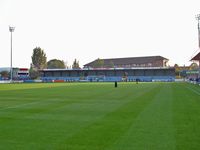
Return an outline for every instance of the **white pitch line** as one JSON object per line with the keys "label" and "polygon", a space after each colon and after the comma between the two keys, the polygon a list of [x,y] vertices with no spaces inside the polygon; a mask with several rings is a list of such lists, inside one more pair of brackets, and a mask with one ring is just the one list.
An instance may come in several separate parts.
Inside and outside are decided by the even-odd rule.
{"label": "white pitch line", "polygon": [[23,104],[21,104],[13,106],[2,108],[0,108],[0,110],[4,110],[9,109],[17,108],[25,106],[32,105],[40,103],[52,101],[52,102],[56,101],[57,102],[60,100],[55,99],[51,99],[47,101],[37,101]]}
{"label": "white pitch line", "polygon": [[199,95],[200,95],[200,92],[197,91],[189,87],[185,87],[188,89]]}
{"label": "white pitch line", "polygon": [[38,102],[33,102],[29,103],[21,104],[13,106],[2,108],[0,108],[0,110],[4,110],[9,109],[17,108],[29,105],[40,103],[41,102],[36,101]]}

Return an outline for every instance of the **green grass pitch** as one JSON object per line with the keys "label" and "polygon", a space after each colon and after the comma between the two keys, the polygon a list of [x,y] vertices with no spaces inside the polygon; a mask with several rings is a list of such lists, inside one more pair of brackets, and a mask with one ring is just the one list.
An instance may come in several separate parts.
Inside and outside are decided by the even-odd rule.
{"label": "green grass pitch", "polygon": [[0,149],[5,150],[32,150],[60,150],[64,149],[69,150],[187,150],[200,149],[200,86],[184,83],[118,83],[118,88],[114,88],[114,83],[48,83],[44,84],[0,84]]}

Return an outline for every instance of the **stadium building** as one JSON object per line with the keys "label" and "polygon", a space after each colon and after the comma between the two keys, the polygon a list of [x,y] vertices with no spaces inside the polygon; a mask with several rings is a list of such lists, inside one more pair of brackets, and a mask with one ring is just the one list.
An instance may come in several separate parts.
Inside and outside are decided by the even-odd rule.
{"label": "stadium building", "polygon": [[[193,57],[192,57],[191,61],[195,61],[199,63],[199,68],[197,72],[196,73],[197,75],[192,77],[191,79],[196,79],[194,80],[198,83],[200,83],[200,52],[199,52]],[[200,40],[199,42],[199,47],[200,45]],[[200,38],[199,37],[199,39],[200,39]]]}
{"label": "stadium building", "polygon": [[[141,67],[166,67],[169,60],[168,59],[161,56],[149,56],[147,57],[136,57],[122,58],[104,59],[97,59],[89,63],[84,65],[84,68],[100,68],[98,67],[107,68],[124,68]],[[99,66],[98,62],[99,63],[100,60],[102,62],[100,62],[101,64]]]}
{"label": "stadium building", "polygon": [[25,80],[29,79],[29,69],[27,68],[18,68],[17,75],[17,79],[20,80]]}
{"label": "stadium building", "polygon": [[[13,80],[25,80],[29,79],[29,69],[27,68],[12,68],[12,72]],[[9,80],[10,78],[10,67],[3,67],[5,68],[0,68],[0,74],[1,74],[2,71],[6,71],[8,74],[8,76],[7,77],[3,77],[0,75],[0,80]]]}
{"label": "stadium building", "polygon": [[[102,59],[104,63],[103,64],[100,68],[95,66],[96,60],[92,62],[85,65],[83,69],[46,69],[40,70],[42,80],[47,82],[51,82],[51,81],[55,82],[78,81],[91,81],[89,82],[98,81],[103,81],[107,82],[112,81],[148,81],[146,82],[155,81],[174,81],[175,79],[175,71],[174,67],[168,67],[166,66],[168,61],[169,60],[165,58],[160,56],[153,56],[149,57],[138,57],[124,58],[106,59]],[[111,61],[114,66],[115,67],[112,67],[108,65]]]}

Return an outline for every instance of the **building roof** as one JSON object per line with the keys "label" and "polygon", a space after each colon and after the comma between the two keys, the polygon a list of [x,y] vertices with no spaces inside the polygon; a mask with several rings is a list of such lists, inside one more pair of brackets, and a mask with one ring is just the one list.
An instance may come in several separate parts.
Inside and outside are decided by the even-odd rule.
{"label": "building roof", "polygon": [[200,61],[200,52],[194,56],[191,60],[192,61]]}
{"label": "building roof", "polygon": [[85,71],[89,70],[93,71],[91,70],[100,71],[107,71],[112,70],[110,71],[115,70],[158,70],[163,69],[161,70],[176,69],[173,67],[147,67],[149,68],[145,67],[138,67],[140,68],[136,67],[131,67],[133,68],[90,68],[74,69],[42,69],[38,71],[43,72],[52,72],[61,71],[59,72],[68,71]]}
{"label": "building roof", "polygon": [[[144,64],[157,61],[158,60],[164,60],[168,61],[168,59],[161,56],[149,56],[145,57],[134,57],[120,58],[104,59],[99,59],[104,61],[104,65],[107,65],[111,63],[111,62],[116,65],[120,65],[133,64]],[[90,66],[94,65],[97,60],[95,60],[89,63],[84,65],[85,66]]]}

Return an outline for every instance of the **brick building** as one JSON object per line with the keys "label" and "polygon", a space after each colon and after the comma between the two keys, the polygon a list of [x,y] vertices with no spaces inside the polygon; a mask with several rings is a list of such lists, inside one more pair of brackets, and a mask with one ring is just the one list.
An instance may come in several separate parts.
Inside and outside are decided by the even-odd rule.
{"label": "brick building", "polygon": [[150,56],[146,57],[135,57],[121,58],[103,59],[97,59],[89,63],[84,65],[84,68],[129,68],[146,67],[166,67],[169,60],[168,59],[161,56]]}

